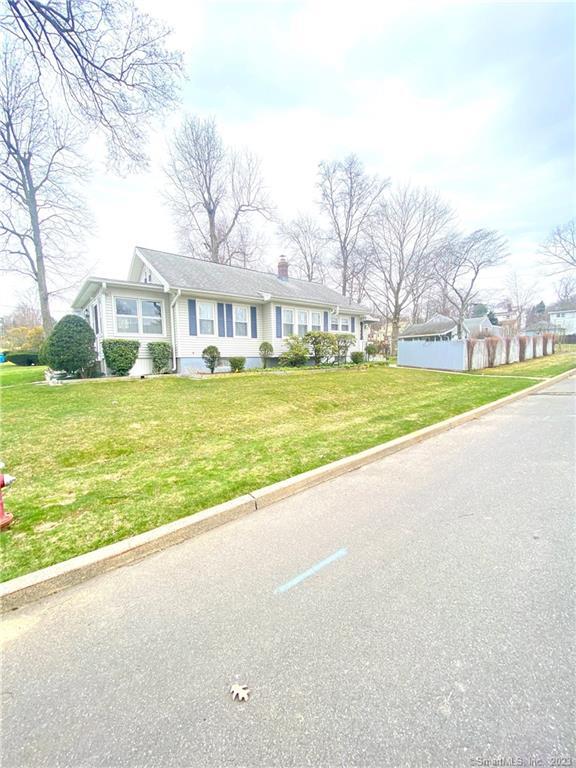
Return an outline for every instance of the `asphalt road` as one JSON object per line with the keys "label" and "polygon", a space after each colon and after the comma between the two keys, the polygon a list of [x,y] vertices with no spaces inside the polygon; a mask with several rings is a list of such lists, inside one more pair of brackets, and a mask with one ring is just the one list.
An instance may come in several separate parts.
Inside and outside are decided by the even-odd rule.
{"label": "asphalt road", "polygon": [[[575,446],[574,382],[572,378],[449,432],[192,540],[11,614],[4,624],[2,766],[21,766],[380,766],[571,765],[575,764]],[[253,693],[247,703],[233,702],[227,691],[233,682],[248,684]]]}

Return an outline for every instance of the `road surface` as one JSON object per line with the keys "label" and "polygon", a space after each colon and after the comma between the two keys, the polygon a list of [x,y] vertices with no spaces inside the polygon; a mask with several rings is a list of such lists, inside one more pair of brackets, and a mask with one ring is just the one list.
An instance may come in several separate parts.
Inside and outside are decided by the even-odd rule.
{"label": "road surface", "polygon": [[[571,765],[576,765],[574,738],[575,448],[574,382],[571,378],[488,415],[173,548],[12,613],[4,622],[3,715],[3,766],[115,766],[378,766]],[[248,684],[252,692],[248,703],[233,702],[227,691],[232,683]]]}

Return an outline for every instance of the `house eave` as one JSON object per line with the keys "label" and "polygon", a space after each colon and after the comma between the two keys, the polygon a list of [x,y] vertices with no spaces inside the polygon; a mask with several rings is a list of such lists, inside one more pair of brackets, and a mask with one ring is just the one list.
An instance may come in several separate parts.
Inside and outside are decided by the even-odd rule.
{"label": "house eave", "polygon": [[156,284],[95,277],[91,276],[85,280],[77,295],[70,305],[74,309],[79,309],[85,306],[88,301],[103,287],[110,288],[114,287],[156,292],[167,292],[163,285]]}

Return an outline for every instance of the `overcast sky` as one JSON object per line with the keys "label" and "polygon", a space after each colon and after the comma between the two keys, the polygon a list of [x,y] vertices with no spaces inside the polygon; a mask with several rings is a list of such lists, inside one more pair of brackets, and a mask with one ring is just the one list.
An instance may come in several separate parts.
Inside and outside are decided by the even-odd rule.
{"label": "overcast sky", "polygon": [[[570,3],[514,3],[394,2],[266,0],[251,2],[141,0],[140,6],[161,17],[174,28],[174,44],[185,52],[188,79],[183,90],[183,111],[215,117],[227,143],[248,147],[261,157],[265,181],[282,217],[316,208],[315,174],[318,162],[357,152],[370,172],[436,188],[458,211],[462,228],[497,228],[510,240],[510,266],[541,282],[543,297],[552,299],[554,278],[545,278],[538,265],[537,247],[550,229],[574,216],[574,6]],[[166,142],[179,118],[176,113],[151,136],[151,171],[122,179],[98,165],[86,192],[96,227],[86,242],[87,271],[103,277],[125,277],[134,245],[178,251],[172,223],[162,198]],[[3,312],[8,311],[26,285],[7,279],[0,294]],[[485,277],[487,296],[501,287],[504,270]],[[272,237],[266,261],[273,268],[280,249]],[[66,301],[54,304],[55,316],[66,310]]]}

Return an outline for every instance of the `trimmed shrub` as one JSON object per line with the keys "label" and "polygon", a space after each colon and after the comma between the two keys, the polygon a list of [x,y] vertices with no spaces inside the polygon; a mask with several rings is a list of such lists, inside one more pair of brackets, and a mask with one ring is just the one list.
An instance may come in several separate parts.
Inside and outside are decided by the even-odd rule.
{"label": "trimmed shrub", "polygon": [[337,356],[337,363],[346,362],[349,349],[355,343],[356,339],[355,335],[346,333],[341,334],[336,334]]}
{"label": "trimmed shrub", "polygon": [[337,353],[336,337],[333,333],[321,331],[309,331],[304,335],[303,340],[305,344],[308,348],[315,365],[320,365],[331,360]]}
{"label": "trimmed shrub", "polygon": [[487,354],[488,362],[488,367],[494,367],[495,363],[498,346],[500,341],[498,337],[491,336],[486,338],[484,342]]}
{"label": "trimmed shrub", "polygon": [[66,315],[56,324],[42,348],[42,358],[53,370],[63,370],[70,374],[84,376],[86,370],[94,365],[96,358],[95,345],[95,334],[91,327],[82,317],[75,315]]}
{"label": "trimmed shrub", "polygon": [[206,366],[210,371],[211,374],[214,374],[215,369],[219,364],[221,360],[220,355],[219,349],[214,345],[210,345],[203,350],[202,355],[203,360]]}
{"label": "trimmed shrub", "polygon": [[230,367],[232,372],[236,373],[237,372],[241,372],[245,369],[246,357],[230,357],[229,360]]}
{"label": "trimmed shrub", "polygon": [[169,342],[159,341],[149,342],[147,348],[152,360],[153,368],[153,372],[156,374],[165,373],[172,370],[172,347]]}
{"label": "trimmed shrub", "polygon": [[350,358],[352,363],[356,365],[358,365],[364,362],[364,353],[361,351],[355,351],[351,353]]}
{"label": "trimmed shrub", "polygon": [[478,340],[470,337],[467,341],[466,350],[467,348],[467,369],[470,370],[472,369],[474,353],[474,350]]}
{"label": "trimmed shrub", "polygon": [[286,340],[287,350],[280,355],[279,360],[280,365],[293,367],[297,367],[305,365],[309,358],[309,350],[301,336],[293,335]]}
{"label": "trimmed shrub", "polygon": [[39,353],[32,351],[29,352],[25,351],[20,351],[18,352],[10,352],[6,353],[5,358],[7,362],[10,362],[18,366],[31,366],[39,364]]}
{"label": "trimmed shrub", "polygon": [[268,359],[273,355],[273,345],[269,342],[265,341],[260,344],[259,349],[259,354],[262,361],[263,368],[266,368]]}
{"label": "trimmed shrub", "polygon": [[108,367],[114,376],[124,376],[129,374],[137,359],[140,346],[140,342],[134,340],[116,339],[105,339],[102,343],[104,357]]}
{"label": "trimmed shrub", "polygon": [[378,354],[378,348],[376,344],[372,342],[366,344],[365,348],[365,352],[366,358],[369,361],[371,357],[373,357]]}
{"label": "trimmed shrub", "polygon": [[528,337],[524,336],[518,336],[519,352],[519,362],[524,362],[526,358],[526,348],[528,340]]}

